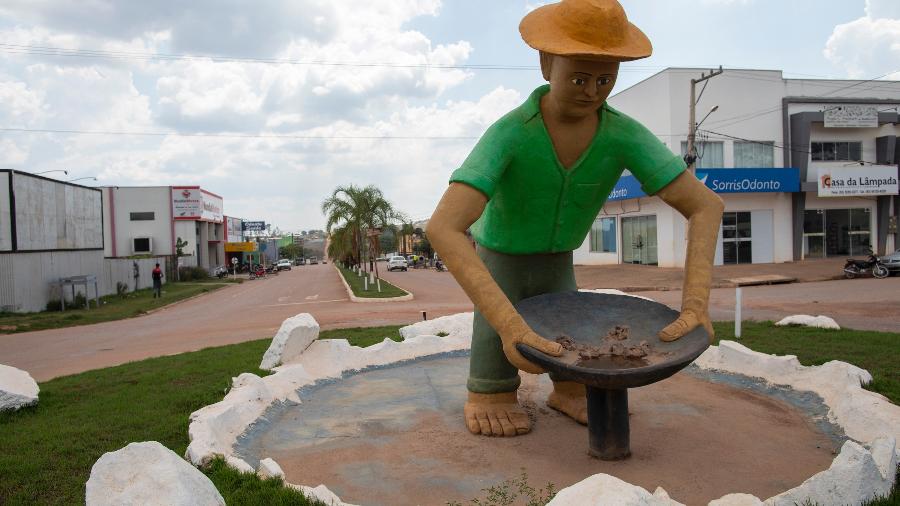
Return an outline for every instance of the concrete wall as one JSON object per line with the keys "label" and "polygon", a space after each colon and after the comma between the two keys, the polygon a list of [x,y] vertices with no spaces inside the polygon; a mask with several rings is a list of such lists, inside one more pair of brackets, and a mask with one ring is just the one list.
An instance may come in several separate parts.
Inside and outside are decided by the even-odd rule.
{"label": "concrete wall", "polygon": [[10,251],[12,248],[11,223],[11,218],[9,196],[10,172],[0,172],[0,251]]}
{"label": "concrete wall", "polygon": [[198,243],[197,228],[197,222],[193,221],[175,221],[175,234],[176,240],[180,238],[188,243],[183,249],[185,256],[181,258],[182,266],[198,266],[198,252],[197,247]]}
{"label": "concrete wall", "polygon": [[[101,250],[95,251],[61,251],[30,253],[16,253],[0,255],[0,310],[20,312],[43,311],[50,300],[59,299],[60,293],[58,288],[51,288],[50,283],[65,277],[81,275],[96,275],[98,279],[98,287],[101,296],[116,293],[117,281],[127,284],[130,290],[134,290],[134,281],[132,261],[123,259],[105,259]],[[150,286],[150,274],[157,261],[165,271],[166,258],[138,260],[141,284],[142,289]],[[67,300],[71,299],[70,289],[65,291]],[[83,287],[77,287],[75,293],[83,293]],[[89,294],[93,298],[94,292],[92,285],[89,289]]]}
{"label": "concrete wall", "polygon": [[[152,255],[170,255],[174,253],[174,247],[172,239],[172,209],[170,190],[168,186],[160,187],[108,187],[103,189],[104,195],[105,222],[104,226],[107,231],[107,244],[104,252],[107,257],[125,257],[133,255],[133,238],[152,237]],[[131,221],[131,212],[154,212],[154,221]],[[115,224],[115,233],[111,233],[113,219]]]}
{"label": "concrete wall", "polygon": [[11,174],[13,191],[15,196],[16,241],[18,250],[70,250],[96,248],[102,249],[104,245],[102,225],[102,199],[100,191],[90,188],[73,185],[16,172]]}

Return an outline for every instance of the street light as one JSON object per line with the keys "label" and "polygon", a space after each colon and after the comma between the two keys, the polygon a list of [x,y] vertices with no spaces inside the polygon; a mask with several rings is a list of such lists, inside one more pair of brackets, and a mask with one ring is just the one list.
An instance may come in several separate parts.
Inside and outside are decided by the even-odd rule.
{"label": "street light", "polygon": [[717,111],[719,107],[718,105],[714,105],[710,110],[698,124],[697,122],[696,128],[697,130],[701,126],[704,121],[713,113]]}
{"label": "street light", "polygon": [[34,173],[32,174],[36,175],[40,175],[49,173],[54,172],[62,172],[66,175],[68,175],[68,174],[67,170],[57,169],[53,170],[51,170]]}
{"label": "street light", "polygon": [[92,176],[85,176],[87,177],[82,177],[70,180],[67,182],[73,182],[77,181],[90,179],[91,180],[97,181],[97,178]]}

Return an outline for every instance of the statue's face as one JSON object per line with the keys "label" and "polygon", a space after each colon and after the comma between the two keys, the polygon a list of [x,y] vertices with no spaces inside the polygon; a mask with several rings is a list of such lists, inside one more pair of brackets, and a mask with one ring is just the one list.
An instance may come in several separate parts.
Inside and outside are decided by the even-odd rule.
{"label": "statue's face", "polygon": [[615,84],[619,68],[619,62],[604,62],[579,59],[555,55],[541,54],[541,63],[544,76],[550,83],[549,99],[554,101],[557,111],[566,116],[576,118],[596,113],[609,96]]}

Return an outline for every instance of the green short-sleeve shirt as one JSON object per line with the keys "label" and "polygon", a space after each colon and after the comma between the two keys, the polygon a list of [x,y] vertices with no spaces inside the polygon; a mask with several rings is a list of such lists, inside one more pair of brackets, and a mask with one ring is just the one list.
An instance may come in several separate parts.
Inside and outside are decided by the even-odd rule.
{"label": "green short-sleeve shirt", "polygon": [[624,170],[628,169],[641,182],[643,191],[652,196],[671,182],[686,169],[685,163],[640,123],[604,104],[598,112],[600,120],[595,137],[588,148],[571,168],[567,169],[559,162],[540,112],[540,98],[550,90],[546,85],[535,90],[524,104],[507,114],[488,129],[459,169],[453,172],[449,181],[464,183],[482,192],[489,200],[481,217],[471,228],[475,241],[488,248],[505,254],[528,254],[572,251],[581,245],[593,222]]}

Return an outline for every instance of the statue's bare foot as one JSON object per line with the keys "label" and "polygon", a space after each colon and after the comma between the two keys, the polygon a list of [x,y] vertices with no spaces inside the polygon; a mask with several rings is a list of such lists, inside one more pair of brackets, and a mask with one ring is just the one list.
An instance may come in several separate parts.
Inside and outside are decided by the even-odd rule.
{"label": "statue's bare foot", "polygon": [[513,392],[493,394],[481,394],[470,392],[464,410],[467,427],[471,433],[489,436],[499,436],[512,437],[530,432],[531,424],[527,414],[517,401],[517,393]]}
{"label": "statue's bare foot", "polygon": [[548,398],[547,405],[552,408],[570,417],[579,423],[586,425],[588,422],[587,412],[586,391],[584,385],[573,382],[560,382],[554,382],[554,389]]}

